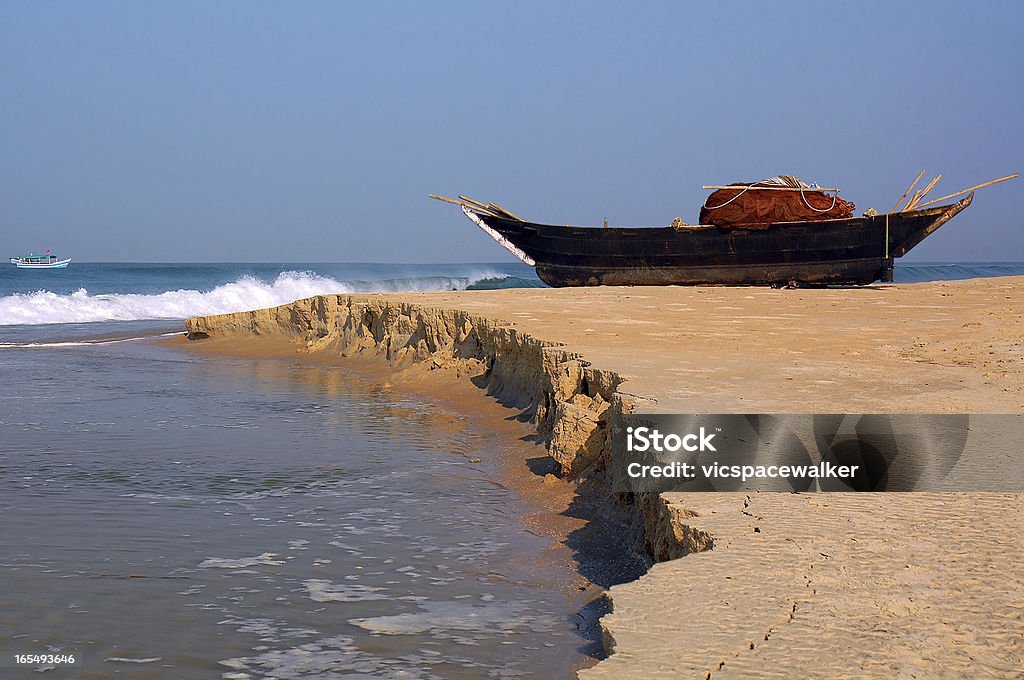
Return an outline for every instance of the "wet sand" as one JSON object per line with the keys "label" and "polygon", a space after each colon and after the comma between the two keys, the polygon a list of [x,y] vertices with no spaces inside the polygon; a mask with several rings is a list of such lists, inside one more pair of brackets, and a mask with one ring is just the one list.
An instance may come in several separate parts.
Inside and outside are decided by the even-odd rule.
{"label": "wet sand", "polygon": [[[603,620],[614,655],[580,674],[585,678],[863,676],[956,677],[973,674],[1015,678],[1024,664],[1024,538],[1024,494],[963,494],[795,495],[665,494],[662,500],[680,530],[705,532],[713,538],[714,549],[660,564],[639,580],[610,588],[615,613]],[[648,412],[883,413],[1024,413],[1024,308],[1024,277],[822,290],[691,288],[613,288],[370,295],[358,297],[461,311],[510,323],[517,332],[564,345],[594,366],[627,378],[617,391],[638,396]],[[429,383],[439,371],[417,377]],[[230,333],[218,342],[238,343]]]}

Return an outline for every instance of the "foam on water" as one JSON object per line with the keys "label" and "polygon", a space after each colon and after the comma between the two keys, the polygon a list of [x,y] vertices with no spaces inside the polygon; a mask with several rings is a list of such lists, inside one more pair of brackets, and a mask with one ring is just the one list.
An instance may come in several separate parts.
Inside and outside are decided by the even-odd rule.
{"label": "foam on water", "polygon": [[[36,342],[19,343],[15,342],[0,342],[0,349],[54,348],[85,346],[94,346],[109,345],[133,341],[149,339],[154,336],[140,336],[133,337],[93,340],[70,341]],[[181,332],[173,332],[160,334],[156,337],[168,337],[179,335]]]}
{"label": "foam on water", "polygon": [[442,639],[452,639],[461,644],[474,644],[465,640],[489,634],[495,630],[511,633],[517,630],[528,629],[534,632],[549,632],[554,630],[559,623],[553,617],[530,612],[525,604],[514,602],[495,602],[483,599],[483,604],[453,601],[431,601],[418,603],[421,611],[388,616],[349,619],[349,623],[374,633],[385,635],[414,635],[430,632],[432,636]]}
{"label": "foam on water", "polygon": [[318,602],[355,602],[373,600],[386,600],[390,597],[385,593],[383,588],[357,584],[335,584],[327,580],[319,579],[312,579],[302,582],[308,592],[311,600]]}
{"label": "foam on water", "polygon": [[283,271],[270,283],[248,274],[207,291],[192,289],[171,290],[155,294],[123,293],[93,294],[83,287],[69,294],[61,294],[47,290],[12,294],[0,298],[0,325],[26,325],[172,319],[245,311],[276,306],[316,295],[370,292],[463,290],[483,281],[492,282],[508,277],[486,269],[463,276],[429,276],[389,279],[344,281],[307,271]]}
{"label": "foam on water", "polygon": [[276,553],[266,552],[253,557],[236,559],[216,558],[210,558],[199,564],[199,568],[226,568],[231,569],[244,568],[254,566],[280,565],[284,562],[274,559]]}
{"label": "foam on water", "polygon": [[[518,499],[469,455],[488,461],[504,444],[472,426],[452,428],[453,412],[415,397],[383,394],[374,380],[354,375],[326,381],[322,366],[299,361],[249,362],[187,354],[168,343],[124,342],[93,350],[0,350],[8,388],[0,415],[0,493],[15,500],[0,528],[0,543],[21,546],[1,558],[0,628],[31,639],[79,640],[90,630],[80,662],[100,674],[171,675],[182,680],[265,677],[489,678],[568,677],[583,642],[570,619],[578,606],[560,588],[552,588],[564,572],[536,559],[550,542],[521,524]],[[162,331],[171,323],[134,321],[52,327],[0,328],[5,343],[101,342]],[[66,376],[59,389],[37,376]],[[40,611],[68,611],[68,616],[40,619]]]}
{"label": "foam on water", "polygon": [[[544,286],[528,266],[495,264],[427,265],[317,264],[314,271],[305,269],[308,265],[225,264],[213,265],[148,265],[84,263],[55,277],[26,277],[11,271],[0,270],[0,326],[175,320],[195,316],[237,312],[276,306],[314,295],[379,292],[418,292],[531,287]],[[895,275],[897,283],[1024,274],[1024,263],[897,263]]]}
{"label": "foam on water", "polygon": [[249,680],[256,677],[295,678],[328,677],[369,678],[374,677],[405,678],[412,680],[423,680],[440,677],[430,669],[446,662],[460,663],[478,670],[484,670],[467,659],[435,656],[425,650],[418,653],[404,655],[401,659],[389,659],[362,651],[351,637],[342,634],[320,638],[285,649],[272,649],[247,657],[239,657],[221,660],[220,664],[234,671],[221,676],[231,680]]}

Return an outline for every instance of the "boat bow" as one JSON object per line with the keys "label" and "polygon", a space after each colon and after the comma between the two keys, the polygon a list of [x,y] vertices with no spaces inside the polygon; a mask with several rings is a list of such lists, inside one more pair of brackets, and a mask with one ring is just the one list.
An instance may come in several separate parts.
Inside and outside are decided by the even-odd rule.
{"label": "boat bow", "polygon": [[535,260],[493,228],[487,225],[483,216],[464,205],[461,208],[464,214],[482,230],[490,236],[504,248],[510,252],[521,261],[531,267],[537,266]]}

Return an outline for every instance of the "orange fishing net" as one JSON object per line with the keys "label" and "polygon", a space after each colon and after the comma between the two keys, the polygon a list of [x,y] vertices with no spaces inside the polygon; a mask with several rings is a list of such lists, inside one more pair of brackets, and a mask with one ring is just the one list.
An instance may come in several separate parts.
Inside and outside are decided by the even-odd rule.
{"label": "orange fishing net", "polygon": [[766,229],[773,222],[817,221],[831,219],[851,218],[856,204],[811,188],[790,191],[750,188],[752,183],[736,183],[729,188],[716,190],[709,196],[701,210],[699,223],[715,225],[725,228]]}

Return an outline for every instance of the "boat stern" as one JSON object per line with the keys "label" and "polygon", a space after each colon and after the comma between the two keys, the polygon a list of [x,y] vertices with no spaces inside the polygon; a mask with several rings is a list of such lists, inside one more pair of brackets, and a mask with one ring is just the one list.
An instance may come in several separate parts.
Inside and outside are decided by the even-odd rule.
{"label": "boat stern", "polygon": [[[891,258],[902,257],[913,248],[943,225],[969,206],[973,200],[974,194],[973,192],[961,200],[947,206],[921,211],[920,216],[909,213],[898,214],[904,218],[915,217],[915,227],[907,233],[895,233],[890,235],[889,242],[889,254]],[[920,223],[921,218],[926,218]]]}

